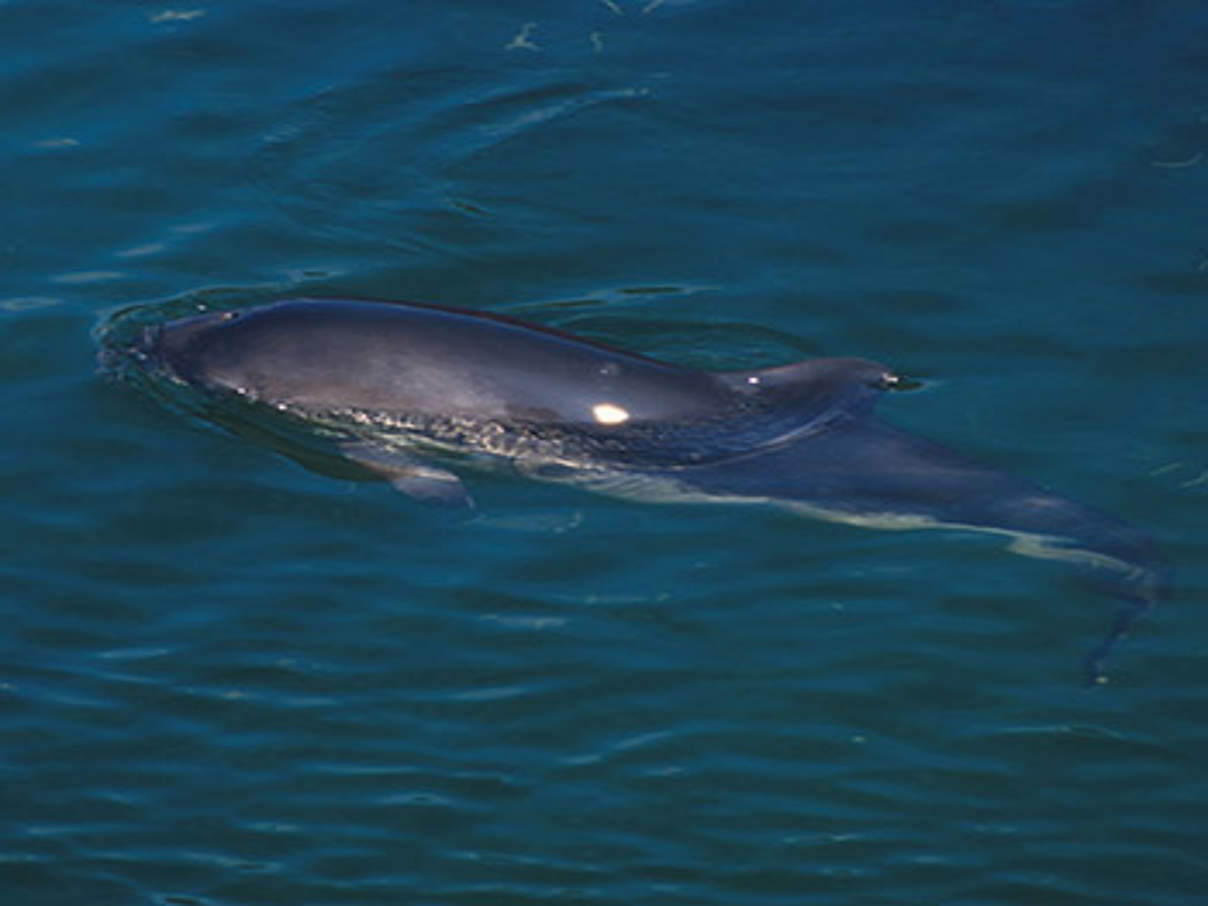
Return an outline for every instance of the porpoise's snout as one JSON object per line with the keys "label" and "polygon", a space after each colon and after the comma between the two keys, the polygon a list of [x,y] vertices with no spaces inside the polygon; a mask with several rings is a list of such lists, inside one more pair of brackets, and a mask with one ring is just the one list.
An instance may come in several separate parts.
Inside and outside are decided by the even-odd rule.
{"label": "porpoise's snout", "polygon": [[128,348],[128,353],[141,364],[145,365],[158,363],[158,348],[160,337],[162,333],[162,325],[151,325],[142,329]]}
{"label": "porpoise's snout", "polygon": [[204,377],[200,372],[199,352],[205,344],[205,337],[219,324],[225,320],[224,315],[203,315],[144,327],[134,341],[130,349],[130,354],[146,367],[157,369],[172,377],[192,384]]}

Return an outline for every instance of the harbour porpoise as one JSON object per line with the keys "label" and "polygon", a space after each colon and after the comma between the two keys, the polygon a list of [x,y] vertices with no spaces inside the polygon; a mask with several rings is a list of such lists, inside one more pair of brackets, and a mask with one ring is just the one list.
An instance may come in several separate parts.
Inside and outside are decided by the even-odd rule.
{"label": "harbour porpoise", "polygon": [[308,432],[416,499],[456,506],[470,506],[470,496],[450,465],[512,469],[531,477],[644,500],[774,503],[816,517],[884,528],[951,527],[1002,534],[1017,552],[1069,561],[1103,590],[1125,602],[1105,640],[1086,658],[1087,680],[1102,681],[1106,652],[1138,616],[1169,594],[1168,570],[1146,533],[1122,521],[891,426],[873,415],[874,405],[900,381],[886,366],[858,358],[819,358],[760,370],[709,372],[670,364],[497,315],[408,303],[303,298],[193,316],[145,327],[124,352],[147,370],[209,398],[233,403],[241,419]]}

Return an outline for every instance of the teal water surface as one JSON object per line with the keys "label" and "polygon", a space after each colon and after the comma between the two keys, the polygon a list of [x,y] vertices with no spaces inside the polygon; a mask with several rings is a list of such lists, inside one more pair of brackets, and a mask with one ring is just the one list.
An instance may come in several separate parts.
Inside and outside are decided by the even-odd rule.
{"label": "teal water surface", "polygon": [[[0,891],[6,904],[202,904],[1189,904],[1208,890],[1205,558],[1208,198],[1208,15],[1200,3],[1063,2],[790,4],[715,0],[407,3],[92,3],[0,2],[3,230],[0,276],[0,521],[7,544],[0,583]],[[887,419],[1148,528],[1175,568],[1176,595],[1122,642],[1103,687],[1083,688],[1079,661],[1110,623],[1113,604],[1049,564],[1008,554],[999,541],[956,532],[874,532],[748,507],[644,505],[498,476],[472,476],[473,515],[425,509],[381,484],[304,468],[251,438],[222,432],[98,372],[96,335],[116,312],[148,304],[170,311],[304,294],[413,299],[502,312],[694,367],[758,367],[816,355],[859,355],[888,363],[923,384],[881,404]]]}

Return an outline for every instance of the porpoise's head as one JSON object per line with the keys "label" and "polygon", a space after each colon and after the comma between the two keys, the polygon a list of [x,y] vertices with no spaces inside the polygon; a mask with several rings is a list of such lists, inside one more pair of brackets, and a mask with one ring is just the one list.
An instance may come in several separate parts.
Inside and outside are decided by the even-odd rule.
{"label": "porpoise's head", "polygon": [[364,371],[349,367],[365,359],[372,336],[371,330],[338,330],[304,310],[284,317],[266,318],[273,305],[241,311],[224,311],[193,316],[145,328],[136,346],[136,355],[170,377],[204,392],[231,393],[248,399],[288,405],[334,406],[339,402],[366,402]]}
{"label": "porpoise's head", "polygon": [[227,390],[243,395],[252,395],[255,382],[249,370],[246,344],[231,343],[234,333],[223,328],[242,317],[239,311],[226,311],[199,315],[145,327],[134,345],[135,356],[174,379],[207,390]]}

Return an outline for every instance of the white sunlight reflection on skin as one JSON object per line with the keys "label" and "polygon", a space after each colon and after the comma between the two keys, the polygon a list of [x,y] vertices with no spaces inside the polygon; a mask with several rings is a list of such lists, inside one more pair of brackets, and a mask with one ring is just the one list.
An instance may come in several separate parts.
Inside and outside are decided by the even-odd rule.
{"label": "white sunlight reflection on skin", "polygon": [[592,412],[596,422],[602,425],[615,425],[625,423],[630,417],[630,413],[624,408],[609,402],[603,402],[593,406]]}

